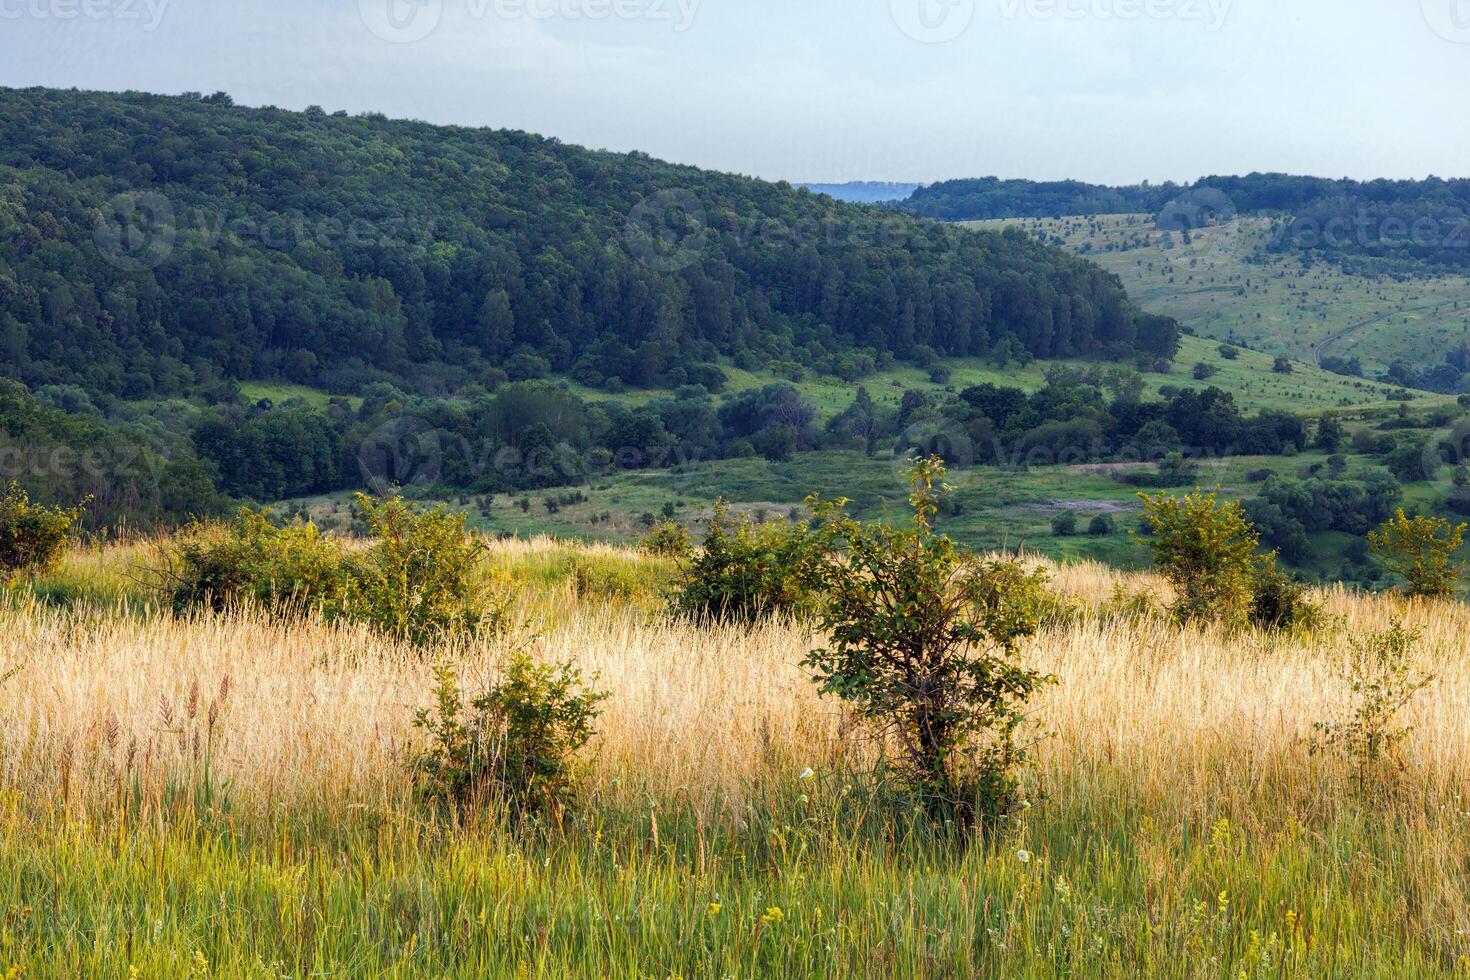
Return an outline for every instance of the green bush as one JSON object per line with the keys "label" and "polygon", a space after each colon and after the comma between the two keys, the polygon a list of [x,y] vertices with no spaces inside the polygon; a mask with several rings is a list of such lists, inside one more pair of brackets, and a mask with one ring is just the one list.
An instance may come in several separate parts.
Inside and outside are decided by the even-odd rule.
{"label": "green bush", "polygon": [[684,559],[689,555],[692,549],[689,531],[686,525],[673,520],[665,520],[653,525],[644,535],[640,543],[640,549],[647,554],[657,557]]}
{"label": "green bush", "polygon": [[1028,572],[1013,561],[986,561],[932,529],[945,470],[937,456],[917,463],[912,473],[914,518],[912,529],[858,522],[846,514],[843,502],[810,502],[823,521],[818,533],[824,544],[814,580],[826,597],[818,621],[828,646],[812,651],[805,660],[822,692],[848,702],[898,761],[905,784],[932,818],[966,825],[993,820],[1010,810],[1018,798],[1017,771],[1026,755],[1016,739],[1027,701],[1047,679],[1019,663],[1019,641],[1035,633],[1047,604],[1044,572]]}
{"label": "green bush", "polygon": [[355,505],[356,516],[375,540],[364,550],[352,551],[305,519],[278,526],[267,511],[242,510],[229,525],[195,525],[168,554],[160,576],[165,597],[176,612],[202,607],[218,610],[249,603],[282,615],[319,613],[329,620],[361,621],[384,635],[419,645],[480,631],[497,632],[506,625],[509,606],[508,589],[479,567],[483,547],[465,530],[465,518],[439,508],[424,510],[395,497],[381,502],[360,494]]}
{"label": "green bush", "polygon": [[1321,606],[1308,598],[1306,587],[1278,569],[1276,554],[1258,556],[1253,570],[1250,615],[1251,624],[1260,629],[1288,632],[1313,630],[1321,625],[1325,615]]}
{"label": "green bush", "polygon": [[557,820],[575,801],[579,773],[576,756],[595,733],[593,727],[606,693],[587,688],[579,671],[569,665],[542,665],[524,653],[511,657],[502,680],[466,707],[454,669],[444,664],[436,665],[435,708],[418,712],[415,725],[429,736],[429,746],[410,764],[425,796],[460,811],[498,802],[515,818],[550,817]]}
{"label": "green bush", "polygon": [[68,543],[75,537],[82,512],[80,507],[71,509],[51,508],[32,503],[24,490],[12,481],[0,499],[0,576],[10,582],[24,575],[41,574],[55,567]]}
{"label": "green bush", "polygon": [[1238,502],[1219,502],[1216,492],[1198,492],[1182,497],[1140,495],[1151,534],[1146,540],[1153,553],[1155,568],[1174,588],[1177,597],[1171,610],[1180,622],[1219,622],[1227,626],[1242,626],[1248,621],[1252,599],[1253,564],[1258,538]]}
{"label": "green bush", "polygon": [[484,546],[466,530],[466,517],[441,508],[420,509],[397,497],[380,501],[359,493],[354,504],[358,517],[366,524],[377,543],[350,559],[354,588],[352,615],[382,633],[420,646],[457,635],[499,631],[505,624],[509,601],[495,594],[477,573]]}
{"label": "green bush", "polygon": [[1451,598],[1457,590],[1463,566],[1452,557],[1460,547],[1468,525],[1451,526],[1444,518],[1421,516],[1409,518],[1401,507],[1393,517],[1368,535],[1371,552],[1389,570],[1404,579],[1408,596],[1422,598]]}
{"label": "green bush", "polygon": [[699,621],[722,621],[748,623],[767,617],[810,612],[814,601],[809,585],[810,573],[820,559],[820,545],[805,525],[781,519],[760,523],[747,518],[731,522],[726,504],[717,501],[703,547],[689,554],[680,564],[680,581],[671,599],[672,612]]}
{"label": "green bush", "polygon": [[195,525],[181,536],[162,574],[167,600],[177,614],[200,606],[218,611],[247,602],[281,614],[314,611],[333,617],[343,614],[348,604],[351,587],[343,549],[337,541],[323,536],[310,520],[281,525],[272,522],[270,511],[243,508],[228,525]]}
{"label": "green bush", "polygon": [[1076,514],[1069,510],[1064,510],[1055,515],[1051,521],[1051,527],[1054,535],[1060,537],[1074,536],[1078,529],[1078,519]]}
{"label": "green bush", "polygon": [[1088,526],[1088,535],[1095,537],[1103,537],[1111,535],[1116,531],[1115,524],[1112,518],[1105,514],[1098,514],[1091,519]]}

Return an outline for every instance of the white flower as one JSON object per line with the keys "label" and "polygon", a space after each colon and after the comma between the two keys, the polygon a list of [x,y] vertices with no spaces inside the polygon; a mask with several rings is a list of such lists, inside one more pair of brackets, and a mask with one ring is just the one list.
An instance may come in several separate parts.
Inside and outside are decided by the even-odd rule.
{"label": "white flower", "polygon": [[1023,864],[1031,862],[1031,854],[1028,850],[1022,849],[1017,851],[1016,857]]}
{"label": "white flower", "polygon": [[809,767],[799,774],[798,779],[804,781],[813,779],[815,775],[814,770]]}

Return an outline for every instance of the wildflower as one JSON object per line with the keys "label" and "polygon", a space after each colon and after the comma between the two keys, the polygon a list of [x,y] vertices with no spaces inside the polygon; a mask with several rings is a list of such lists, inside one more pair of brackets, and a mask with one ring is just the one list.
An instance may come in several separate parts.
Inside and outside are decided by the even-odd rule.
{"label": "wildflower", "polygon": [[1028,810],[1033,807],[1029,800],[1021,800],[1019,803],[1019,808],[1022,810]]}
{"label": "wildflower", "polygon": [[813,768],[808,767],[799,774],[798,779],[803,781],[807,781],[813,779],[815,775]]}
{"label": "wildflower", "polygon": [[1022,863],[1025,864],[1030,862],[1032,856],[1029,850],[1021,849],[1016,852],[1017,859]]}
{"label": "wildflower", "polygon": [[722,910],[722,904],[719,902],[710,902],[707,906],[707,914],[710,916],[717,916]]}
{"label": "wildflower", "polygon": [[760,922],[767,924],[780,923],[784,918],[784,914],[781,908],[773,906],[767,909],[765,913],[761,916]]}

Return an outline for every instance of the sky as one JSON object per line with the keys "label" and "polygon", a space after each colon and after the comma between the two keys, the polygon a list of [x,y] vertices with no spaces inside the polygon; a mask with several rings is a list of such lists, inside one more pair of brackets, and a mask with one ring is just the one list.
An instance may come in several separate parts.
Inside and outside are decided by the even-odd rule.
{"label": "sky", "polygon": [[241,104],[371,111],[444,123],[522,129],[597,148],[645,151],[659,158],[771,179],[799,181],[883,180],[917,182],[986,175],[1131,183],[1261,170],[1343,177],[1470,176],[1470,127],[1465,124],[1470,78],[1470,0],[0,0],[0,85],[229,93]]}

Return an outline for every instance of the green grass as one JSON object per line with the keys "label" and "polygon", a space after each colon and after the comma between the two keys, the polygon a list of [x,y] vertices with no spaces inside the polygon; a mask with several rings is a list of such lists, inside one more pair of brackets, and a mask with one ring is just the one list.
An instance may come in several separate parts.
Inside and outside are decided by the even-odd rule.
{"label": "green grass", "polygon": [[[243,397],[252,402],[265,399],[277,404],[295,399],[303,401],[314,409],[324,408],[334,396],[322,390],[302,385],[248,381],[238,384]],[[362,399],[356,396],[341,396],[355,409],[361,405]]]}
{"label": "green grass", "polygon": [[1458,940],[1440,930],[1431,895],[1420,894],[1416,854],[1432,845],[1445,852],[1470,845],[1462,816],[1430,812],[1407,824],[1348,808],[1326,815],[1258,814],[1230,821],[1219,813],[1151,813],[1118,784],[1086,790],[1080,783],[968,850],[875,818],[835,784],[756,798],[735,822],[700,818],[677,799],[651,801],[645,813],[596,806],[561,833],[513,835],[491,826],[447,827],[384,809],[328,820],[287,813],[263,827],[233,820],[224,808],[115,816],[99,825],[58,814],[33,817],[13,798],[0,807],[0,976],[49,977],[771,977],[804,976],[899,977],[1332,977],[1456,975]]}

